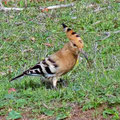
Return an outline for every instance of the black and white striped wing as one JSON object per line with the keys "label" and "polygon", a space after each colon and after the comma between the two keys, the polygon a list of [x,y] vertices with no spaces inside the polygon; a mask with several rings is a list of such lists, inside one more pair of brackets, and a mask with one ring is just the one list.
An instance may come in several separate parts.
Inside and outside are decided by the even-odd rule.
{"label": "black and white striped wing", "polygon": [[56,61],[54,61],[49,57],[47,58],[46,58],[42,61],[38,63],[33,67],[25,71],[21,74],[10,80],[11,81],[15,80],[24,76],[28,75],[33,76],[37,75],[41,75],[47,78],[48,78],[56,76],[56,73],[58,69],[58,65],[54,62]]}
{"label": "black and white striped wing", "polygon": [[56,73],[58,66],[55,62],[55,60],[54,62],[51,58],[47,57],[49,58],[46,58],[42,61],[37,64],[33,67],[26,71],[25,72],[26,75],[42,75],[47,78],[53,77],[57,74]]}

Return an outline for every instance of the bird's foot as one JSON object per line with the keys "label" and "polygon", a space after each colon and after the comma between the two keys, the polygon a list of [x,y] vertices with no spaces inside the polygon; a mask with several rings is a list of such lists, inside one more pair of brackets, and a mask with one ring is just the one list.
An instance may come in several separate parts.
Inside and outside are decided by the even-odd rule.
{"label": "bird's foot", "polygon": [[60,85],[67,87],[68,84],[66,80],[59,78],[61,79],[57,82],[61,84]]}

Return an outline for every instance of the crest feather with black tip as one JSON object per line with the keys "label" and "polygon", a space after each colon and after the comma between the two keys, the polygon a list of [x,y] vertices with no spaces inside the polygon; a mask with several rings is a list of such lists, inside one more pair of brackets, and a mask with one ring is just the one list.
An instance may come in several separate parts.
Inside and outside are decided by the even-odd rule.
{"label": "crest feather with black tip", "polygon": [[76,44],[78,47],[79,48],[81,48],[82,49],[84,45],[83,41],[82,40],[78,34],[71,29],[67,27],[68,26],[63,23],[62,25],[64,29],[69,40]]}

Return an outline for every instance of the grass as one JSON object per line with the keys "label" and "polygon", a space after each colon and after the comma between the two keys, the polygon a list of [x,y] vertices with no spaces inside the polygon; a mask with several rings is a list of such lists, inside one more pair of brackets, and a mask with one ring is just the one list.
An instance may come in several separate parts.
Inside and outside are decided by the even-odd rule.
{"label": "grass", "polygon": [[[54,116],[58,119],[69,117],[72,109],[72,104],[77,104],[82,107],[83,110],[87,110],[93,108],[97,109],[101,104],[105,104],[109,105],[105,109],[103,113],[103,117],[106,118],[108,117],[109,113],[113,115],[113,119],[119,119],[118,111],[114,108],[120,104],[120,39],[120,33],[114,35],[114,31],[120,30],[120,7],[120,3],[117,3],[116,0],[109,0],[105,2],[96,0],[87,0],[75,1],[75,6],[71,8],[67,8],[52,10],[42,13],[38,8],[38,6],[48,6],[58,4],[66,4],[72,2],[69,0],[65,2],[52,1],[52,2],[46,1],[48,2],[34,3],[29,3],[29,7],[35,7],[18,12],[13,11],[5,13],[6,12],[0,12],[0,69],[0,116],[7,115],[9,120],[13,113],[13,119],[16,114],[15,110],[16,111],[21,114],[26,111],[31,113],[29,117],[37,119],[40,114],[44,114],[48,116]],[[74,69],[62,78],[68,81],[68,86],[66,87],[58,85],[58,90],[48,89],[41,82],[39,77],[25,77],[21,80],[17,80],[9,84],[9,80],[19,74],[24,70],[35,64],[46,56],[58,50],[63,47],[64,43],[68,41],[65,34],[62,29],[61,23],[65,23],[79,33],[84,41],[85,45],[84,49],[87,53],[92,62],[92,66],[93,67],[89,68],[87,63],[83,56],[83,60],[79,61],[79,65],[76,65]],[[94,3],[97,6],[99,6],[106,9],[98,12],[93,12],[97,7],[89,8],[85,8],[89,5]],[[105,36],[104,32],[111,32],[111,36],[104,40],[102,40]],[[9,88],[15,88],[17,92],[8,93]],[[48,47],[43,44],[45,43],[49,43],[54,45],[54,47]],[[110,106],[114,107],[111,111]],[[11,109],[14,111],[10,114]],[[34,36],[35,40],[31,40]],[[97,24],[98,20],[100,22]],[[21,116],[17,114],[19,117]],[[21,5],[22,8],[22,2]]]}

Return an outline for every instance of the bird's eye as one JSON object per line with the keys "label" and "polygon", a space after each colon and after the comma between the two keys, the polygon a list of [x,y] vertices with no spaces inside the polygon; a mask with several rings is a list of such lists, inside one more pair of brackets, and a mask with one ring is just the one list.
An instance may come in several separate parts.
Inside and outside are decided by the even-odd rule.
{"label": "bird's eye", "polygon": [[73,46],[76,47],[77,47],[76,44],[73,43]]}

